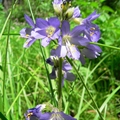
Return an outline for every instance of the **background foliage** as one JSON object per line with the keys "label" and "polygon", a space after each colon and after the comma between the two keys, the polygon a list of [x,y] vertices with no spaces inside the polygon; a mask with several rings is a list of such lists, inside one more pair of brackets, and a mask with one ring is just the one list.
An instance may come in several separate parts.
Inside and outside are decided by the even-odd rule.
{"label": "background foliage", "polygon": [[[0,111],[5,114],[8,120],[24,120],[24,114],[28,108],[32,108],[38,104],[50,101],[50,96],[51,96],[47,79],[46,71],[44,65],[43,60],[38,41],[33,44],[30,48],[26,49],[23,48],[24,39],[20,38],[19,31],[27,25],[24,19],[24,13],[32,17],[29,4],[30,3],[35,18],[40,17],[44,18],[54,16],[54,13],[52,7],[52,0],[37,0],[33,2],[32,0],[25,0],[21,3],[16,5],[11,16],[5,26],[5,22],[10,11],[12,7],[9,7],[6,11],[1,3],[0,6],[0,32],[1,30],[0,39]],[[120,50],[114,49],[105,46],[115,46],[119,48],[120,42],[120,16],[119,18],[120,10],[120,0],[114,0],[112,3],[108,0],[74,0],[73,4],[80,7],[82,16],[84,18],[95,10],[102,15],[95,21],[99,26],[101,30],[101,40],[98,42],[104,45],[104,46],[101,45],[103,51],[100,57],[94,60],[87,60],[86,66],[83,66],[78,62],[75,63],[78,69],[83,76],[85,83],[97,104],[100,109],[105,120],[117,120],[119,116],[120,112],[120,90],[119,86],[120,82]],[[84,88],[79,79],[77,79],[74,83],[70,83],[66,82],[64,87],[63,94],[63,109],[66,113],[76,117],[80,120],[98,120],[99,118],[96,114],[95,107]],[[44,52],[46,58],[48,58],[50,49],[52,48],[52,44],[51,46],[46,48]],[[5,99],[4,106],[3,104],[3,87],[5,87]],[[56,89],[54,81],[52,81],[54,89]],[[5,79],[5,86],[3,86],[3,79]],[[49,65],[49,72],[52,71]],[[6,46],[7,48],[7,57],[6,54]],[[3,112],[3,105],[5,108]],[[8,40],[8,46],[6,45]],[[5,61],[7,62],[5,67]],[[10,30],[8,29],[10,25]]]}

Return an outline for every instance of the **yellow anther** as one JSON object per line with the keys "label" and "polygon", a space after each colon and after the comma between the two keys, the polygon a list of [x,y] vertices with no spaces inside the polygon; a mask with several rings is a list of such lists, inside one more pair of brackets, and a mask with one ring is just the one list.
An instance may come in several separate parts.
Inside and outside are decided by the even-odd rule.
{"label": "yellow anther", "polygon": [[94,34],[94,32],[92,32],[91,31],[90,36],[93,36]]}
{"label": "yellow anther", "polygon": [[31,112],[27,114],[27,118],[29,118],[34,114],[32,113]]}
{"label": "yellow anther", "polygon": [[26,37],[29,37],[29,34],[26,34]]}
{"label": "yellow anther", "polygon": [[93,27],[91,27],[90,30],[95,30],[95,28]]}
{"label": "yellow anther", "polygon": [[55,31],[55,28],[52,26],[50,26],[46,29],[47,37],[51,37]]}

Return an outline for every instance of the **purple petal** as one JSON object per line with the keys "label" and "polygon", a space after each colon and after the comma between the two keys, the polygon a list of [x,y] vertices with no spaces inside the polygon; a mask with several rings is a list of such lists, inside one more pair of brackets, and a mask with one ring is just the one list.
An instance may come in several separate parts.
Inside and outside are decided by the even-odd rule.
{"label": "purple petal", "polygon": [[45,37],[46,36],[47,38],[46,30],[44,29],[42,30],[37,31],[39,34]]}
{"label": "purple petal", "polygon": [[87,39],[81,36],[77,36],[79,37],[73,37],[70,42],[75,45],[87,46],[90,41]]}
{"label": "purple petal", "polygon": [[54,65],[54,63],[51,58],[49,58],[46,60],[46,64],[47,63],[52,66]]}
{"label": "purple petal", "polygon": [[31,36],[37,39],[43,38],[43,36],[42,36],[38,33],[34,31],[31,31]]}
{"label": "purple petal", "polygon": [[79,36],[81,33],[85,28],[85,26],[83,25],[78,25],[80,26],[76,26],[70,33],[71,36],[76,37],[74,36]]}
{"label": "purple petal", "polygon": [[68,21],[63,21],[62,24],[62,29],[61,27],[62,35],[65,35],[69,33],[70,31],[70,25]]}
{"label": "purple petal", "polygon": [[85,31],[84,31],[87,38],[91,40],[89,41],[96,42],[100,39],[100,31],[99,27],[95,24],[89,23],[84,24],[86,25],[86,27]]}
{"label": "purple petal", "polygon": [[58,18],[56,17],[52,17],[48,19],[49,25],[51,25],[56,28],[58,28],[60,26],[60,22]]}
{"label": "purple petal", "polygon": [[46,20],[39,18],[37,18],[36,21],[36,26],[41,29],[44,29],[49,26],[48,22]]}
{"label": "purple petal", "polygon": [[67,53],[68,51],[67,56],[70,58],[74,58],[72,59],[78,60],[80,57],[80,53],[78,49],[76,49],[78,48],[73,45],[67,47]]}
{"label": "purple petal", "polygon": [[52,49],[50,53],[51,56],[56,56],[56,50],[54,49]]}
{"label": "purple petal", "polygon": [[65,61],[64,61],[62,66],[62,70],[65,71],[70,71],[72,68],[73,67],[69,64],[71,63],[69,63]]}
{"label": "purple petal", "polygon": [[54,4],[62,4],[64,2],[61,0],[54,0],[53,3]]}
{"label": "purple petal", "polygon": [[64,77],[64,78],[69,81],[73,81],[77,78],[76,77],[73,73],[67,72],[66,73]]}
{"label": "purple petal", "polygon": [[28,24],[33,28],[35,27],[35,25],[33,21],[29,16],[25,14],[24,17]]}
{"label": "purple petal", "polygon": [[50,74],[50,78],[52,79],[56,79],[56,77],[55,68],[53,68],[51,73]]}
{"label": "purple petal", "polygon": [[66,46],[58,46],[56,50],[56,56],[61,57],[65,57],[67,53]]}
{"label": "purple petal", "polygon": [[83,22],[90,21],[90,22],[94,20],[100,16],[100,14],[97,14],[95,10],[92,14],[91,14],[86,18],[85,18]]}
{"label": "purple petal", "polygon": [[41,44],[44,48],[45,47],[50,43],[51,39],[47,37],[46,37],[42,39]]}
{"label": "purple petal", "polygon": [[66,114],[62,112],[60,112],[61,116],[66,120],[78,120],[74,118],[69,115]]}
{"label": "purple petal", "polygon": [[73,17],[72,15],[73,18],[77,18],[81,16],[80,14],[80,10],[78,6],[74,9]]}
{"label": "purple petal", "polygon": [[26,42],[24,43],[23,47],[26,48],[30,47],[36,40],[35,38],[28,38]]}
{"label": "purple petal", "polygon": [[51,38],[53,40],[58,39],[60,35],[60,30],[56,31],[58,32],[55,32]]}
{"label": "purple petal", "polygon": [[90,44],[87,46],[87,48],[97,52],[100,53],[102,52],[101,48],[99,46]]}
{"label": "purple petal", "polygon": [[79,61],[80,60],[83,66],[85,63],[85,59],[83,55],[81,53]]}
{"label": "purple petal", "polygon": [[97,58],[97,55],[95,51],[88,49],[85,48],[80,52],[88,58],[91,59]]}
{"label": "purple petal", "polygon": [[23,28],[20,32],[21,37],[25,38],[29,38],[26,36],[26,28]]}

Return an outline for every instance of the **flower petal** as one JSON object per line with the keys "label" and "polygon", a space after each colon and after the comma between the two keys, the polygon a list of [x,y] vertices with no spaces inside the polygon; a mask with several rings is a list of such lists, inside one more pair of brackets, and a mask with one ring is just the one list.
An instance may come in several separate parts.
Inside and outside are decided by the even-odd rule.
{"label": "flower petal", "polygon": [[36,40],[35,38],[28,38],[26,42],[24,43],[23,47],[26,48],[30,47]]}
{"label": "flower petal", "polygon": [[56,56],[61,57],[65,57],[67,53],[66,47],[64,46],[58,46],[56,50]]}
{"label": "flower petal", "polygon": [[47,63],[52,66],[54,65],[54,63],[51,58],[49,58],[46,60],[46,64]]}
{"label": "flower petal", "polygon": [[70,26],[68,21],[64,21],[62,22],[62,26],[61,30],[63,35],[68,34],[70,31]]}
{"label": "flower petal", "polygon": [[85,59],[83,55],[81,53],[79,60],[81,61],[82,65],[86,64],[85,63]]}
{"label": "flower petal", "polygon": [[50,43],[50,38],[46,37],[42,39],[41,44],[44,48],[45,47]]}
{"label": "flower petal", "polygon": [[85,28],[85,26],[83,25],[78,25],[80,26],[76,26],[70,33],[71,36],[76,37],[74,36],[79,36]]}
{"label": "flower petal", "polygon": [[39,18],[37,18],[36,21],[36,26],[41,29],[45,29],[48,25],[49,26],[48,22],[46,20]]}
{"label": "flower petal", "polygon": [[97,58],[96,52],[92,50],[85,48],[80,52],[88,58],[91,59]]}
{"label": "flower petal", "polygon": [[76,78],[76,77],[73,73],[67,72],[66,72],[65,76],[64,76],[66,80],[70,81],[74,81]]}
{"label": "flower petal", "polygon": [[63,61],[62,70],[66,71],[70,71],[72,68],[72,66],[70,65],[71,64],[66,61]]}
{"label": "flower petal", "polygon": [[88,16],[88,17],[83,20],[84,23],[87,21],[91,22],[92,21],[99,17],[100,15],[101,14],[97,14],[95,10],[93,13]]}
{"label": "flower petal", "polygon": [[53,66],[52,72],[50,74],[50,78],[52,79],[56,79],[56,77],[55,68]]}
{"label": "flower petal", "polygon": [[74,118],[69,115],[66,114],[62,112],[60,112],[61,116],[66,120],[78,120]]}
{"label": "flower petal", "polygon": [[77,36],[79,37],[72,37],[71,41],[70,42],[75,45],[87,46],[90,41],[87,39],[81,36]]}
{"label": "flower petal", "polygon": [[33,28],[35,27],[35,25],[33,21],[29,16],[25,14],[24,17],[28,24]]}
{"label": "flower petal", "polygon": [[58,39],[60,35],[60,30],[59,30],[55,32],[51,38],[53,40]]}
{"label": "flower petal", "polygon": [[51,25],[56,28],[58,28],[60,26],[60,22],[58,18],[56,17],[52,17],[48,19],[49,25]]}
{"label": "flower petal", "polygon": [[66,44],[67,50],[67,56],[70,58],[77,60],[80,58],[80,53],[76,46],[72,45],[68,46]]}

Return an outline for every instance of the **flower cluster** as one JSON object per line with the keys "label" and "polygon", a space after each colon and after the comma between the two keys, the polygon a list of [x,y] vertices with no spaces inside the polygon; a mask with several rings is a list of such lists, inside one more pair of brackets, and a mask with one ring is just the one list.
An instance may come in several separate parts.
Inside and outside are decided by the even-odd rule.
{"label": "flower cluster", "polygon": [[[78,6],[76,7],[72,7],[71,2],[71,0],[53,0],[53,2],[52,2],[56,17],[53,17],[45,19],[40,18],[36,18],[35,22],[27,15],[24,16],[26,21],[30,26],[29,28],[23,28],[20,32],[21,37],[25,38],[27,39],[25,43],[24,44],[24,48],[28,48],[29,47],[37,40],[41,40],[41,45],[44,47],[48,46],[52,41],[54,41],[55,47],[51,49],[50,55],[52,55],[45,62],[52,66],[52,71],[50,74],[50,78],[55,80],[58,76],[59,64],[59,59],[62,58],[62,79],[61,83],[63,87],[64,83],[64,80],[72,81],[76,79],[75,75],[71,72],[72,68],[72,67],[69,62],[68,64],[66,57],[72,60],[77,60],[81,61],[82,64],[85,64],[85,58],[92,59],[97,58],[100,54],[102,51],[100,47],[90,43],[97,42],[98,42],[100,38],[100,31],[99,27],[95,24],[92,23],[92,21],[99,17],[99,14],[95,13],[97,12],[95,11],[87,17],[82,19],[80,10]],[[26,115],[25,113],[26,120],[32,119],[53,120],[76,120],[70,116],[67,115],[62,112],[54,111],[52,112],[42,113],[42,107],[43,106],[39,105],[34,108],[28,110]],[[73,21],[78,24],[72,29],[71,30],[70,22]]]}
{"label": "flower cluster", "polygon": [[[81,20],[81,19],[78,18],[82,15],[80,15],[80,11],[78,7],[74,8],[74,10],[72,11],[67,9],[66,12],[64,9],[66,8],[64,8],[66,4],[64,2],[60,1],[54,0],[53,5],[56,12],[57,14],[59,10],[59,12],[63,15],[63,18],[65,15],[61,13],[63,12],[66,14],[71,14],[72,18],[68,17],[71,19],[67,20],[67,19],[61,21],[57,18],[59,17],[52,17],[48,19],[45,20],[41,18],[37,18],[35,22],[35,24],[29,16],[25,15],[25,18],[27,22],[31,27],[32,28],[23,28],[20,32],[21,37],[26,38],[27,38],[27,40],[24,45],[25,48],[30,47],[37,39],[41,39],[41,44],[44,48],[45,47],[50,44],[51,41],[57,41],[56,44],[56,48],[54,54],[54,56],[65,58],[66,56],[72,59],[76,60],[80,60],[84,65],[85,61],[85,57],[92,59],[97,58],[101,52],[101,51],[100,47],[96,45],[90,44],[92,42],[98,42],[100,38],[100,32],[99,27],[95,24],[92,23],[92,21],[98,17],[99,17],[99,14],[96,13],[96,11],[91,14],[86,18]],[[79,25],[74,27],[71,31],[70,28],[70,21],[77,18],[79,19]],[[61,6],[60,8],[54,6]],[[63,9],[62,7],[63,4]],[[71,9],[73,8],[68,8]]]}

